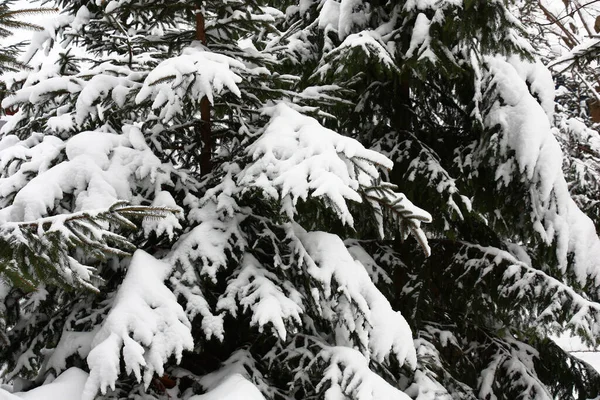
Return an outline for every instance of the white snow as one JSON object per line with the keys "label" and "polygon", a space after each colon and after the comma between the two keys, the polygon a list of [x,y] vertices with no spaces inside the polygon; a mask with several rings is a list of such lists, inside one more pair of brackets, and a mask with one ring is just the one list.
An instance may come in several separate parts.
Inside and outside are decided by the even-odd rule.
{"label": "white snow", "polygon": [[344,39],[346,37],[351,33],[357,30],[362,30],[368,23],[370,16],[369,3],[361,0],[341,0],[339,8],[338,33],[340,40]]}
{"label": "white snow", "polygon": [[202,315],[202,328],[207,338],[215,337],[220,339],[224,338],[223,313],[217,314],[212,310],[204,297],[201,286],[197,285],[197,274],[210,278],[213,282],[217,282],[217,273],[228,265],[227,253],[235,251],[244,251],[247,245],[240,225],[247,215],[241,210],[232,196],[240,190],[233,181],[233,173],[239,172],[239,168],[233,167],[217,186],[207,191],[203,198],[199,199],[192,195],[188,195],[184,202],[189,207],[188,220],[195,225],[191,230],[181,236],[166,259],[170,263],[178,266],[170,280],[174,288],[174,292],[177,296],[182,295],[186,300],[186,312],[191,320],[197,315]]}
{"label": "white snow", "polygon": [[183,210],[176,202],[172,196],[168,191],[161,191],[156,194],[152,204],[155,207],[164,207],[178,212],[173,213],[167,213],[163,218],[145,218],[142,223],[143,230],[146,236],[153,232],[158,236],[165,234],[172,240],[176,231],[182,228],[179,219],[184,219]]}
{"label": "white snow", "polygon": [[337,62],[336,57],[345,57],[347,53],[356,49],[360,49],[363,53],[363,57],[371,59],[377,62],[395,72],[400,72],[394,60],[393,55],[388,48],[386,48],[380,33],[373,30],[364,30],[360,32],[348,35],[341,44],[331,51],[327,58],[322,60],[315,75],[323,76],[337,66],[340,68],[344,66],[344,62]]}
{"label": "white snow", "polygon": [[54,349],[49,351],[45,367],[48,370],[52,369],[58,373],[66,369],[67,364],[66,359],[74,354],[78,354],[83,360],[87,357],[91,349],[92,341],[97,332],[95,331],[87,332],[67,331],[63,331],[59,342]]}
{"label": "white snow", "polygon": [[[288,237],[294,239],[293,249],[301,262],[305,263],[306,271],[321,287],[323,298],[316,297],[323,308],[323,314],[337,322],[336,341],[338,345],[359,347],[367,359],[383,360],[391,354],[395,355],[400,363],[413,368],[416,364],[416,354],[413,346],[411,329],[402,315],[392,309],[388,301],[372,282],[365,267],[349,253],[344,244],[338,236],[322,232],[307,232],[298,225],[293,223],[288,232]],[[356,338],[356,344],[352,337]]]}
{"label": "white snow", "polygon": [[265,400],[265,397],[261,393],[256,386],[243,376],[239,374],[233,374],[225,379],[212,389],[205,394],[190,397],[189,400]]}
{"label": "white snow", "polygon": [[404,3],[403,9],[407,11],[421,10],[441,8],[447,7],[451,5],[461,7],[463,2],[462,0],[409,0]]}
{"label": "white snow", "polygon": [[293,219],[296,212],[295,207],[299,199],[305,200],[309,197],[323,197],[343,222],[351,226],[354,221],[345,200],[363,202],[358,190],[362,186],[371,186],[373,180],[380,176],[376,166],[392,169],[393,163],[381,154],[364,148],[358,141],[338,134],[321,126],[315,119],[303,115],[281,102],[276,106],[265,111],[272,118],[261,137],[248,148],[248,153],[254,160],[240,175],[239,184],[259,188],[267,195],[275,199],[281,199],[283,212]]}
{"label": "white snow", "polygon": [[[448,392],[436,379],[439,375],[427,369],[427,365],[422,365],[414,373],[414,382],[404,392],[414,400],[452,400],[452,396]],[[414,340],[415,345],[419,359],[426,359],[431,360],[432,365],[441,365],[439,350],[422,336]]]}
{"label": "white snow", "polygon": [[[124,126],[122,135],[106,132],[82,132],[70,138],[66,143],[54,136],[33,135],[28,139],[17,143],[15,136],[5,136],[0,143],[0,165],[8,165],[16,159],[25,161],[18,170],[0,177],[0,194],[5,197],[17,191],[11,206],[3,209],[0,219],[16,222],[34,220],[45,216],[63,197],[65,193],[72,193],[75,198],[76,211],[106,208],[121,200],[132,201],[132,177],[142,180],[146,179],[158,189],[161,184],[170,182],[169,172],[170,168],[162,163],[139,137],[139,128],[132,126]],[[51,167],[60,157],[64,148],[67,159]],[[137,143],[137,149],[133,147],[130,138]],[[163,223],[170,223],[176,225],[170,218]]]}
{"label": "white snow", "polygon": [[325,0],[320,11],[319,15],[317,20],[319,28],[326,30],[324,31],[331,30],[337,33],[339,24],[340,2],[333,0]]}
{"label": "white snow", "polygon": [[221,54],[206,51],[200,46],[192,46],[184,49],[181,56],[170,58],[164,61],[148,74],[141,89],[135,98],[135,102],[140,105],[143,101],[152,100],[152,109],[160,109],[160,118],[166,121],[171,120],[174,116],[183,112],[184,108],[184,102],[194,99],[199,102],[205,95],[210,102],[214,104],[214,94],[218,94],[227,89],[238,96],[242,95],[236,83],[241,82],[241,78],[233,72],[232,68],[244,70],[246,65],[234,59]]}
{"label": "white snow", "polygon": [[78,368],[72,367],[67,370],[60,375],[53,381],[26,392],[19,392],[11,394],[0,388],[0,399],[5,400],[17,400],[21,399],[28,400],[81,400],[84,386],[88,376],[86,372]]}
{"label": "white snow", "polygon": [[270,322],[273,326],[278,336],[285,341],[287,334],[286,323],[289,319],[293,323],[301,324],[302,305],[293,300],[299,297],[298,293],[291,294],[287,293],[274,282],[278,281],[276,274],[265,269],[255,257],[246,253],[241,262],[241,269],[229,281],[225,293],[220,298],[217,304],[217,310],[226,310],[236,318],[238,303],[245,312],[249,308],[252,314],[251,325],[257,325],[262,332],[264,326]]}
{"label": "white snow", "polygon": [[554,80],[550,71],[540,60],[530,61],[526,61],[517,56],[512,56],[507,60],[515,69],[523,81],[527,82],[531,94],[537,97],[538,102],[544,110],[551,124],[554,119],[555,97],[555,85]]}
{"label": "white snow", "polygon": [[155,372],[160,376],[164,373],[163,366],[172,355],[180,362],[183,350],[192,350],[193,340],[190,330],[190,323],[172,291],[165,286],[163,282],[171,272],[171,266],[138,249],[134,254],[125,277],[113,301],[112,308],[99,331],[93,339],[87,361],[90,371],[90,376],[86,383],[82,400],[93,400],[99,389],[104,395],[108,388],[114,389],[120,372],[122,351],[123,362],[127,373],[133,373],[138,381],[143,380],[147,389]]}
{"label": "white snow", "polygon": [[409,48],[406,53],[406,58],[411,58],[416,53],[419,59],[424,58],[428,58],[433,62],[435,62],[437,58],[429,48],[431,39],[429,33],[431,22],[424,13],[419,13],[416,19],[411,38]]}
{"label": "white snow", "polygon": [[324,395],[324,400],[347,400],[349,397],[357,400],[410,400],[410,397],[384,380],[382,377],[370,370],[368,361],[359,351],[346,347],[329,347],[324,349],[320,352],[318,357],[329,363],[317,388],[318,391],[323,385],[330,384]]}
{"label": "white snow", "polygon": [[[510,183],[512,176],[521,174],[523,180],[531,184],[530,197],[531,209],[529,213],[530,221],[542,240],[549,244],[556,243],[556,255],[560,270],[566,271],[568,254],[574,254],[573,273],[583,285],[588,277],[592,277],[600,285],[600,242],[593,223],[576,205],[572,199],[562,171],[563,154],[552,132],[548,114],[550,110],[548,104],[553,95],[550,94],[548,79],[544,76],[532,81],[532,91],[541,95],[541,106],[531,94],[525,82],[512,64],[500,57],[487,57],[486,61],[491,79],[490,85],[494,85],[504,104],[497,100],[485,119],[486,126],[491,127],[498,125],[503,129],[498,141],[500,155],[506,157],[507,161],[499,165],[496,174],[499,188]],[[539,66],[528,68],[518,65],[520,70],[531,74],[534,69],[539,70]],[[507,157],[509,151],[514,152],[514,158]]]}

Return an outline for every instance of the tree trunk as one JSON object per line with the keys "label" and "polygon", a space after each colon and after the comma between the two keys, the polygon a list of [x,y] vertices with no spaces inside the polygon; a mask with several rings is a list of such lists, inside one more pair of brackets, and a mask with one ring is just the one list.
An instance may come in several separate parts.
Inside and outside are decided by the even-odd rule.
{"label": "tree trunk", "polygon": [[[210,119],[211,105],[206,95],[201,100],[200,104],[201,120],[200,124],[196,130],[199,135],[202,145],[200,159],[201,176],[204,176],[211,172],[212,168],[212,164],[211,160],[213,143],[212,139],[211,124]],[[196,39],[206,46],[207,42],[205,27],[205,19],[200,8],[198,8],[196,12]]]}

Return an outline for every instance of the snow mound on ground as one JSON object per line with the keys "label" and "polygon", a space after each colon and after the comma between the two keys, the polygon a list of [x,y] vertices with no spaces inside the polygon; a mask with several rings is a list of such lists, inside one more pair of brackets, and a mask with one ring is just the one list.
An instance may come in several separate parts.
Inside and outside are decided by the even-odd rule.
{"label": "snow mound on ground", "polygon": [[64,372],[51,383],[46,384],[26,392],[21,392],[10,394],[0,389],[0,399],[5,400],[16,400],[20,399],[31,400],[80,400],[88,374],[84,371],[76,367],[72,367]]}
{"label": "snow mound on ground", "polygon": [[236,373],[230,376],[217,385],[207,393],[202,395],[193,396],[188,400],[265,400],[265,398],[254,384],[241,375]]}

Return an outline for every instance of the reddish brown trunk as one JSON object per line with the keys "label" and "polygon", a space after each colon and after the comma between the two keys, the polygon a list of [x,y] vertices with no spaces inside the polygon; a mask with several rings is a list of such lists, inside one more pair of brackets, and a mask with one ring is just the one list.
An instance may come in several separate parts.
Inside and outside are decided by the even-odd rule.
{"label": "reddish brown trunk", "polygon": [[201,42],[205,45],[207,44],[205,28],[205,22],[204,17],[201,10],[197,8],[196,17],[196,40],[202,41]]}
{"label": "reddish brown trunk", "polygon": [[589,108],[590,118],[591,118],[593,122],[600,122],[600,102],[595,99],[591,99],[587,101],[587,104]]}
{"label": "reddish brown trunk", "polygon": [[[212,166],[211,158],[212,156],[212,137],[210,117],[211,110],[211,106],[208,99],[205,95],[201,100],[200,104],[201,122],[198,130],[202,145],[200,160],[201,175],[203,176],[211,172]],[[204,17],[200,9],[198,9],[196,15],[196,39],[206,46],[207,42]]]}

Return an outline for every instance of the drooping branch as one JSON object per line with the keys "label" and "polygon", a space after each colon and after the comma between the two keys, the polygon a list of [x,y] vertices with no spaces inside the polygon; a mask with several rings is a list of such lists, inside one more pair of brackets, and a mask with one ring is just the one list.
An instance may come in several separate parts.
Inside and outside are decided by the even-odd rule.
{"label": "drooping branch", "polygon": [[33,221],[4,223],[0,225],[0,278],[26,291],[33,291],[41,282],[73,287],[83,287],[96,292],[99,290],[93,281],[97,281],[93,267],[81,264],[72,255],[72,249],[84,249],[88,259],[102,259],[110,255],[122,257],[130,256],[136,248],[127,237],[114,232],[115,228],[121,227],[134,229],[138,226],[130,219],[153,218],[159,219],[180,211],[165,207],[129,205],[125,202],[118,202],[107,209],[84,211],[42,218]]}

